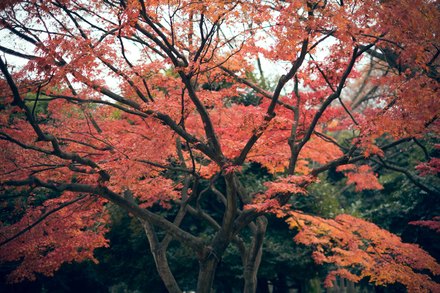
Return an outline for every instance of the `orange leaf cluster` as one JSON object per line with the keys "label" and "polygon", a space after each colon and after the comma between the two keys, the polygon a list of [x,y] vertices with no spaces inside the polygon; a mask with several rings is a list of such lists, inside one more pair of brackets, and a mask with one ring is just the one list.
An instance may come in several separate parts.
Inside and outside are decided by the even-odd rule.
{"label": "orange leaf cluster", "polygon": [[[10,282],[19,282],[25,279],[35,280],[37,272],[51,277],[63,263],[78,262],[90,259],[97,262],[93,255],[93,251],[98,247],[108,247],[108,241],[103,235],[108,231],[107,224],[109,219],[102,200],[94,197],[86,197],[54,213],[50,212],[75,199],[79,196],[70,192],[64,192],[63,196],[45,201],[43,206],[29,207],[19,221],[14,223],[0,223],[2,234],[1,241],[10,238],[37,221],[43,216],[47,215],[43,222],[33,227],[13,241],[6,243],[0,251],[0,258],[2,262],[16,262],[20,263],[8,277]],[[32,206],[32,195],[29,200]]]}
{"label": "orange leaf cluster", "polygon": [[347,185],[354,184],[356,191],[369,190],[379,190],[384,188],[379,182],[377,176],[373,172],[371,167],[367,165],[363,165],[359,166],[352,164],[345,165],[339,166],[336,170],[340,172],[344,172],[347,177]]}
{"label": "orange leaf cluster", "polygon": [[422,227],[425,227],[436,232],[436,233],[440,233],[440,216],[436,216],[430,220],[425,220],[413,221],[409,222],[409,224]]}
{"label": "orange leaf cluster", "polygon": [[428,254],[415,244],[403,243],[399,237],[369,222],[347,215],[340,215],[333,219],[326,219],[293,211],[289,213],[287,221],[291,229],[298,229],[298,234],[293,238],[296,242],[313,247],[313,259],[319,264],[328,263],[337,267],[327,276],[326,285],[331,287],[336,275],[355,282],[365,278],[378,285],[384,285],[396,283],[400,283],[406,286],[410,292],[436,292],[440,291],[440,285],[432,280],[427,274],[422,274],[425,270],[430,272],[434,275],[440,275],[440,265]]}

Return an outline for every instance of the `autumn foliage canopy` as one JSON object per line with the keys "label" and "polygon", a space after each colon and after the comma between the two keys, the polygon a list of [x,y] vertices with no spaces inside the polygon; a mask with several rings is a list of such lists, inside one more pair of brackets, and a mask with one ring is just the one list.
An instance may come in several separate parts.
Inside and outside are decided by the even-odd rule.
{"label": "autumn foliage canopy", "polygon": [[[272,214],[285,219],[295,234],[295,242],[312,247],[314,261],[334,265],[325,282],[328,287],[337,276],[356,282],[364,278],[378,285],[401,283],[414,292],[440,292],[440,286],[432,278],[440,273],[440,265],[417,245],[404,243],[396,236],[367,221],[343,214],[331,220],[300,212],[290,200],[294,197],[306,197],[310,184],[319,184],[328,170],[345,175],[347,185],[353,185],[356,192],[383,189],[372,166],[377,165],[405,174],[421,191],[440,196],[438,188],[424,183],[422,177],[437,176],[440,169],[439,159],[429,157],[407,168],[398,167],[388,157],[389,152],[404,143],[420,143],[426,136],[439,138],[439,97],[440,11],[437,1],[420,0],[354,1],[331,0],[325,1],[224,1],[114,0],[96,1],[68,0],[10,0],[0,2],[0,68],[0,161],[1,203],[9,211],[0,221],[0,258],[2,262],[19,262],[18,267],[7,277],[14,282],[36,278],[36,274],[52,275],[63,263],[93,259],[93,249],[108,246],[109,204],[118,205],[141,221],[154,255],[159,274],[170,292],[181,292],[166,259],[167,247],[172,239],[193,249],[200,264],[197,292],[208,292],[215,282],[215,269],[229,244],[239,247],[243,263],[244,291],[254,292],[265,232],[269,227],[265,215]],[[250,162],[266,169],[272,177],[260,187],[247,186],[243,177]],[[188,217],[206,223],[213,232],[210,238],[187,231],[179,225]],[[217,201],[223,204],[221,215],[212,215],[202,204],[207,201]],[[173,217],[153,212],[159,206],[163,209],[176,208]],[[223,191],[215,186],[224,181]]]}

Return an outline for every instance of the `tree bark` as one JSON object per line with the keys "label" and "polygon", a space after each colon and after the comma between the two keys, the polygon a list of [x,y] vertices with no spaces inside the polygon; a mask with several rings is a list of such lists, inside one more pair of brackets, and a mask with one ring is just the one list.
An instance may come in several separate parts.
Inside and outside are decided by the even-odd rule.
{"label": "tree bark", "polygon": [[211,293],[212,291],[212,287],[217,266],[219,262],[219,260],[215,254],[214,253],[210,253],[207,258],[206,260],[200,261],[199,272],[197,286],[197,293]]}
{"label": "tree bark", "polygon": [[167,258],[166,253],[163,249],[160,249],[153,254],[156,265],[157,270],[169,293],[180,293],[182,292],[179,287],[169,267]]}
{"label": "tree bark", "polygon": [[221,227],[213,239],[210,246],[203,252],[203,256],[199,260],[200,265],[199,268],[199,272],[197,290],[198,293],[211,293],[213,282],[217,266],[224,252],[232,240],[234,231],[233,227],[237,212],[237,199],[238,195],[237,186],[234,178],[234,174],[226,174],[224,177],[226,185],[226,204]]}
{"label": "tree bark", "polygon": [[182,292],[177,283],[172,272],[171,271],[168,262],[166,254],[166,250],[159,242],[153,226],[149,222],[144,220],[140,220],[143,226],[149,242],[151,252],[153,256],[155,263],[157,271],[165,286],[170,293],[180,293]]}
{"label": "tree bark", "polygon": [[255,293],[257,288],[257,275],[259,267],[261,262],[262,254],[262,250],[264,238],[267,226],[267,219],[262,216],[257,218],[255,227],[253,233],[253,237],[251,245],[245,258],[245,263],[243,264],[244,274],[244,293]]}

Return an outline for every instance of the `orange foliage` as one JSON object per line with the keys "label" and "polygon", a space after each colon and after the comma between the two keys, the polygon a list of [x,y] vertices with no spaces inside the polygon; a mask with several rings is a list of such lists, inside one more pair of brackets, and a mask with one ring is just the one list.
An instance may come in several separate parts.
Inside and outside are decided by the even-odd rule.
{"label": "orange foliage", "polygon": [[337,167],[337,171],[344,172],[347,177],[347,185],[354,184],[356,191],[369,190],[379,190],[384,188],[379,182],[376,175],[372,172],[371,166],[365,165],[357,166],[352,164],[348,164]]}
{"label": "orange foliage", "polygon": [[[15,282],[23,281],[24,279],[35,280],[37,272],[51,277],[60,267],[63,263],[78,262],[89,259],[97,262],[93,255],[94,249],[108,246],[108,241],[103,235],[108,231],[106,223],[108,218],[102,199],[91,197],[86,197],[65,208],[53,213],[51,211],[77,198],[76,194],[69,192],[64,192],[63,196],[45,201],[43,206],[38,206],[33,209],[28,209],[20,220],[12,225],[8,223],[2,223],[2,237],[8,238],[16,234],[38,220],[41,216],[47,215],[43,223],[37,225],[11,242],[4,245],[0,251],[0,258],[4,261],[20,261],[20,265],[8,276],[9,280]],[[38,200],[35,195],[31,194],[30,204]]]}
{"label": "orange foliage", "polygon": [[297,229],[298,233],[294,238],[296,242],[313,247],[313,257],[316,262],[333,264],[338,268],[330,272],[325,282],[327,286],[331,287],[336,275],[355,282],[366,277],[377,285],[385,285],[397,282],[406,286],[410,292],[436,292],[440,289],[440,285],[436,283],[427,275],[422,272],[427,269],[434,275],[440,275],[440,265],[423,250],[414,244],[403,243],[399,237],[369,222],[347,215],[340,215],[334,219],[325,219],[304,214],[300,212],[291,211],[287,220],[291,229]]}
{"label": "orange foliage", "polygon": [[409,222],[409,224],[422,227],[425,227],[434,231],[437,233],[440,233],[440,217],[438,216],[437,216],[430,220],[426,220],[414,221]]}
{"label": "orange foliage", "polygon": [[[399,238],[367,222],[345,215],[329,220],[290,211],[289,198],[296,194],[307,195],[307,185],[318,180],[312,176],[336,167],[358,191],[383,188],[368,163],[357,162],[377,157],[386,160],[387,151],[380,141],[439,136],[440,124],[438,107],[440,14],[436,1],[422,0],[353,1],[190,1],[136,1],[59,1],[7,0],[0,3],[0,30],[9,32],[1,42],[0,117],[0,181],[2,193],[25,186],[43,193],[50,189],[60,192],[56,198],[47,198],[36,204],[33,193],[21,197],[26,206],[19,221],[0,223],[0,241],[6,241],[0,252],[1,261],[19,261],[20,265],[10,278],[16,281],[35,278],[35,272],[50,275],[64,262],[93,259],[93,249],[106,246],[106,200],[111,192],[115,204],[123,205],[129,212],[147,210],[156,204],[168,208],[201,191],[183,188],[185,182],[210,179],[210,189],[217,178],[234,178],[224,195],[226,201],[224,217],[237,216],[218,224],[228,240],[235,239],[239,232],[220,225],[234,223],[243,213],[235,209],[248,209],[251,221],[267,211],[289,217],[289,224],[300,229],[295,241],[315,247],[313,257],[319,263],[332,263],[339,267],[328,276],[327,285],[336,275],[356,282],[365,277],[378,284],[401,283],[413,291],[440,290],[430,277],[419,272],[424,269],[438,275],[439,265],[417,246],[402,243]],[[236,194],[248,191],[238,183],[243,166],[252,162],[260,163],[274,177],[256,192],[244,194],[244,208]],[[438,175],[439,159],[432,158],[416,167],[421,175]],[[181,233],[166,233],[185,242],[192,238],[169,221],[161,229],[175,228]],[[7,63],[4,54],[21,58],[23,66]],[[261,67],[260,60],[271,63],[274,68]],[[145,213],[146,218],[168,220]],[[227,247],[229,242],[207,247]],[[28,227],[43,218],[39,226]],[[128,190],[134,198],[123,197]],[[86,197],[78,199],[73,191]],[[62,205],[77,199],[67,207]]]}

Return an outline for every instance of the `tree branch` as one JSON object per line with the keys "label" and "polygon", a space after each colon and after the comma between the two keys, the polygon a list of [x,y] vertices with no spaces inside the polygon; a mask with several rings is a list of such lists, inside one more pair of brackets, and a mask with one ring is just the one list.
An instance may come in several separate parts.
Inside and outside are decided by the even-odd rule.
{"label": "tree branch", "polygon": [[75,199],[68,202],[66,202],[51,210],[45,213],[37,220],[33,223],[20,231],[14,235],[1,242],[0,243],[0,247],[14,240],[33,228],[43,221],[49,216],[60,210],[77,202],[85,198],[87,196],[85,195],[80,195],[79,197]]}
{"label": "tree branch", "polygon": [[193,249],[202,251],[205,246],[203,240],[194,236],[178,227],[164,218],[154,213],[140,207],[134,202],[123,197],[104,186],[100,185],[92,185],[76,183],[67,183],[51,181],[43,181],[36,177],[29,177],[24,180],[3,182],[4,185],[9,186],[39,186],[61,192],[66,191],[94,194],[102,197],[123,208],[138,218],[151,222],[154,225],[168,232],[175,238]]}
{"label": "tree branch", "polygon": [[275,108],[277,104],[281,91],[286,83],[294,76],[302,64],[305,58],[307,51],[308,43],[308,39],[303,41],[303,42],[300,54],[296,60],[294,61],[292,66],[288,73],[280,78],[276,87],[274,93],[271,98],[271,102],[266,112],[263,123],[260,126],[257,131],[255,131],[248,141],[238,157],[234,161],[234,165],[241,165],[245,160],[248,154],[254,145],[268,127],[269,123],[275,115]]}

